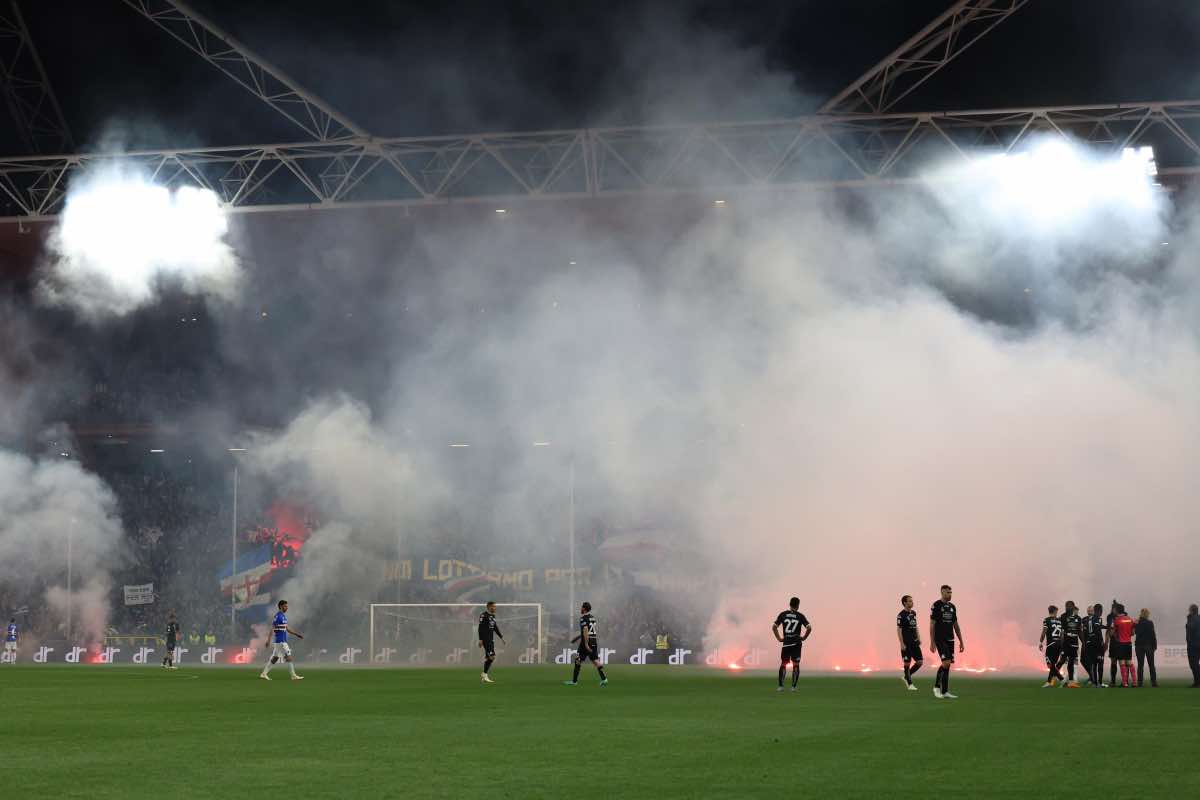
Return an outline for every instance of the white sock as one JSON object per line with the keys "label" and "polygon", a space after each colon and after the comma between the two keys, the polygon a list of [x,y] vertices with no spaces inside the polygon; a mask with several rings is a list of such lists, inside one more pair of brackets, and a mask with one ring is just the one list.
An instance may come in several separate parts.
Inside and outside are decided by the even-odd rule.
{"label": "white sock", "polygon": [[292,677],[296,677],[296,672],[292,661],[287,662],[290,673]]}
{"label": "white sock", "polygon": [[263,670],[263,675],[269,674],[273,664],[271,660],[268,660]]}

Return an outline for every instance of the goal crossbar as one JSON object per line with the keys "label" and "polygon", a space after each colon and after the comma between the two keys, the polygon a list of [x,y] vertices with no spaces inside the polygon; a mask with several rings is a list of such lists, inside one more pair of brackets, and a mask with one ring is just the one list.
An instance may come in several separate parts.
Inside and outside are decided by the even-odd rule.
{"label": "goal crossbar", "polygon": [[[377,610],[397,609],[474,608],[485,608],[487,603],[372,603],[369,607],[370,620],[369,629],[369,655],[376,653],[375,628]],[[537,626],[535,644],[535,663],[542,663],[544,629],[543,624],[543,607],[541,603],[494,603],[498,609],[507,608],[524,608],[535,612]]]}

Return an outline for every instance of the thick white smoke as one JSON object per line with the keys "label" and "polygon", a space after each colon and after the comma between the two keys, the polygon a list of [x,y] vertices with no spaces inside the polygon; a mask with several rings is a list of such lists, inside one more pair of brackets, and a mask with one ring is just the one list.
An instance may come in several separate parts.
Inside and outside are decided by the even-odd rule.
{"label": "thick white smoke", "polygon": [[414,511],[438,492],[437,484],[427,479],[421,482],[407,454],[395,446],[396,438],[373,424],[369,410],[342,395],[313,403],[279,435],[255,435],[244,459],[251,477],[272,480],[278,485],[299,490],[329,521],[316,530],[306,544],[295,577],[279,589],[280,598],[292,600],[290,619],[298,624],[335,596],[350,597],[377,581],[380,560],[396,558],[399,539]]}
{"label": "thick white smoke", "polygon": [[119,563],[123,546],[122,531],[113,494],[99,478],[84,471],[76,462],[68,460],[36,460],[0,449],[0,581],[23,592],[42,593],[55,613],[55,622],[65,635],[68,615],[72,617],[73,631],[99,642],[109,613],[112,569]]}
{"label": "thick white smoke", "polygon": [[[994,162],[932,177],[929,187],[913,194],[860,197],[861,209],[845,213],[825,195],[774,206],[741,199],[714,209],[682,233],[658,235],[635,223],[606,235],[563,212],[554,226],[509,220],[510,230],[428,237],[425,248],[447,273],[429,294],[471,309],[430,323],[418,354],[402,359],[388,414],[446,442],[504,429],[527,441],[542,436],[587,455],[597,475],[615,516],[683,518],[718,576],[708,643],[735,650],[770,644],[769,621],[793,593],[818,626],[810,657],[823,666],[891,663],[899,596],[909,592],[926,608],[942,581],[955,585],[968,638],[968,664],[1027,665],[1045,605],[1121,599],[1169,614],[1187,599],[1180,564],[1198,555],[1192,534],[1200,516],[1189,482],[1200,462],[1190,443],[1200,432],[1195,398],[1200,371],[1191,307],[1198,287],[1189,272],[1164,265],[1168,204],[1143,170],[1040,144],[1007,173]],[[372,424],[364,411],[323,403],[263,447],[262,470],[302,463],[301,480],[341,522],[310,540],[302,569],[317,598],[369,574],[370,561],[395,546],[394,528],[378,524],[403,499],[422,496],[392,426]],[[584,254],[587,268],[551,270],[497,309],[483,336],[477,317],[508,291],[509,275],[487,263],[536,263],[565,252]],[[564,461],[535,461],[532,449],[502,466],[506,474],[531,485],[561,482]],[[622,239],[647,238],[661,248],[650,270]],[[1030,170],[1025,158],[1058,166]],[[530,526],[530,545],[546,537]]]}
{"label": "thick white smoke", "polygon": [[38,290],[44,302],[71,307],[87,317],[100,319],[114,315],[122,315],[155,302],[163,285],[174,285],[193,293],[223,299],[233,298],[239,281],[239,264],[227,240],[228,220],[217,196],[210,190],[186,186],[172,189],[155,183],[150,177],[132,169],[114,166],[97,168],[71,181],[62,212],[49,238],[50,258]]}

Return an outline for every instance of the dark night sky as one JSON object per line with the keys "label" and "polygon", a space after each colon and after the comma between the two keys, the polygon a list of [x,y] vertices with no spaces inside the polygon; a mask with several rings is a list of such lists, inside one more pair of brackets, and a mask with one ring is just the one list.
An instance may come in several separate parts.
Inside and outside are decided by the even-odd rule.
{"label": "dark night sky", "polygon": [[[315,0],[195,0],[195,6],[373,132],[383,136],[535,129],[678,119],[730,119],[796,115],[811,110],[939,13],[949,1],[777,0],[657,3],[587,2],[328,3]],[[908,101],[907,108],[960,108],[1184,98],[1200,94],[1200,4],[1174,0],[1034,0]],[[303,137],[237,86],[116,0],[23,0],[26,17],[77,140],[92,145],[116,130],[132,147],[294,141]],[[0,147],[19,153],[6,125]]]}

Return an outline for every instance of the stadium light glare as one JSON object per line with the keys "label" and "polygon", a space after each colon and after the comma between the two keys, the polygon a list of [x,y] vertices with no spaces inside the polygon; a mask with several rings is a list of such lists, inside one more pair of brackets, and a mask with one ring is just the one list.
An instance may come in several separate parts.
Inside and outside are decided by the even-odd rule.
{"label": "stadium light glare", "polygon": [[551,445],[551,442],[547,441],[534,441],[533,444],[534,447],[547,447]]}
{"label": "stadium light glare", "polygon": [[165,452],[165,450],[161,449],[150,449],[149,453],[156,454],[160,454]]}
{"label": "stadium light glare", "polygon": [[1035,229],[1057,230],[1061,225],[1083,219],[1090,213],[1106,206],[1121,207],[1134,214],[1144,214],[1155,209],[1160,189],[1152,178],[1157,172],[1152,147],[1126,148],[1119,157],[1104,156],[1060,137],[1044,137],[1032,142],[1023,150],[986,156],[975,160],[965,167],[954,166],[949,172],[967,179],[972,195],[982,203],[982,210],[997,218],[1017,222],[1024,220]]}
{"label": "stadium light glare", "polygon": [[219,197],[210,190],[187,186],[172,188],[154,183],[149,176],[134,171],[102,168],[80,176],[71,186],[53,237],[55,277],[60,298],[89,312],[100,311],[122,314],[151,301],[159,278],[165,276],[180,280],[186,289],[230,297],[237,281],[237,261],[225,240],[229,221]]}
{"label": "stadium light glare", "polygon": [[449,446],[452,448],[467,448],[471,446],[466,443],[451,443]]}
{"label": "stadium light glare", "polygon": [[246,450],[246,448],[234,447],[228,448],[229,453],[230,452],[242,452]]}

